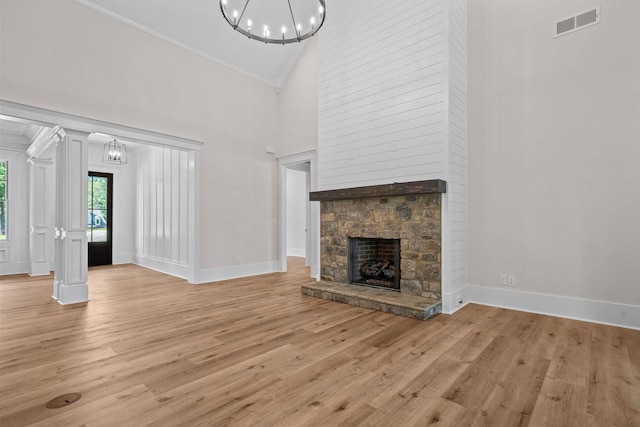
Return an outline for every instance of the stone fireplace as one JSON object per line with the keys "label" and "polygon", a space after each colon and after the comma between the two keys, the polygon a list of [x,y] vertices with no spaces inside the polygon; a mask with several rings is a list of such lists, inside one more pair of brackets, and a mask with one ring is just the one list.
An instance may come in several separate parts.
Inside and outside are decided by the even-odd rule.
{"label": "stone fireplace", "polygon": [[310,200],[321,202],[321,281],[303,286],[303,294],[418,318],[426,318],[441,311],[441,193],[446,192],[446,182],[439,180],[403,183],[317,192],[311,193]]}

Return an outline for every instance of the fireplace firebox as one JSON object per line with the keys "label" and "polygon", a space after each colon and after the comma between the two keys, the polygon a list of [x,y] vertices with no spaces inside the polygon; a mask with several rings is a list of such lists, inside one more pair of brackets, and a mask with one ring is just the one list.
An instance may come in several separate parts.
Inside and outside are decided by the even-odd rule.
{"label": "fireplace firebox", "polygon": [[348,271],[348,283],[353,284],[377,287],[400,292],[400,239],[366,238],[355,237],[350,237],[348,241],[349,250]]}

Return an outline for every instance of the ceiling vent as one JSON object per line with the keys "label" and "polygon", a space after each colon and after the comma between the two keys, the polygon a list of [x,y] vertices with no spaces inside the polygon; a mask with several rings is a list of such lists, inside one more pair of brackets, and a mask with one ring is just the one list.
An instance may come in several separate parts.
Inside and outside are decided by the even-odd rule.
{"label": "ceiling vent", "polygon": [[555,23],[555,33],[554,37],[556,37],[570,33],[599,23],[600,19],[600,6],[598,6],[593,9],[562,20]]}

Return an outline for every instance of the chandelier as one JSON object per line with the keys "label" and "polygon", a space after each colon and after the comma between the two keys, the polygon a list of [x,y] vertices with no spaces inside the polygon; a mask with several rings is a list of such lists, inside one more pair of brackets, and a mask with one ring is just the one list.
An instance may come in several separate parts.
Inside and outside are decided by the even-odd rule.
{"label": "chandelier", "polygon": [[103,162],[107,163],[120,164],[126,164],[128,160],[127,157],[127,153],[125,144],[117,142],[115,138],[109,142],[104,144],[103,151]]}
{"label": "chandelier", "polygon": [[253,0],[220,0],[220,8],[225,19],[235,30],[248,37],[266,43],[283,44],[299,42],[313,36],[324,23],[325,15],[325,0]]}

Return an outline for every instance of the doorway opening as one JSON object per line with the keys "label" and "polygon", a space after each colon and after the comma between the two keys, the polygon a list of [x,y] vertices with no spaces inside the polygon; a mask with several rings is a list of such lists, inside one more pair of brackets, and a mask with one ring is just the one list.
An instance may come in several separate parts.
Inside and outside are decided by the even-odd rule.
{"label": "doorway opening", "polygon": [[311,262],[309,256],[309,238],[308,234],[309,226],[309,212],[310,162],[304,162],[287,167],[286,198],[286,229],[287,257],[299,257],[305,259],[305,266],[310,266]]}
{"label": "doorway opening", "polygon": [[88,259],[88,266],[112,265],[112,214],[113,192],[113,174],[109,173],[90,172],[88,174],[88,198],[87,221]]}
{"label": "doorway opening", "polygon": [[[299,260],[303,256],[305,266],[310,268],[311,277],[319,279],[319,236],[320,214],[318,203],[309,203],[309,193],[314,190],[317,184],[315,179],[317,164],[315,151],[307,151],[278,158],[279,182],[278,247],[278,271],[287,271],[287,258],[289,253]],[[291,221],[293,214],[287,210],[290,203],[298,208],[297,220]],[[292,230],[295,226],[297,231]]]}

